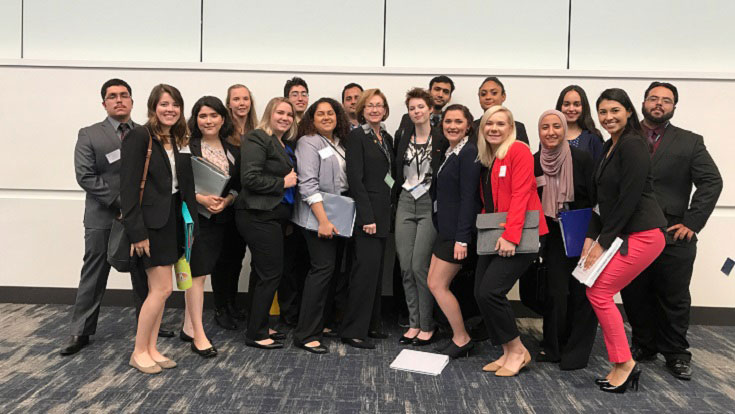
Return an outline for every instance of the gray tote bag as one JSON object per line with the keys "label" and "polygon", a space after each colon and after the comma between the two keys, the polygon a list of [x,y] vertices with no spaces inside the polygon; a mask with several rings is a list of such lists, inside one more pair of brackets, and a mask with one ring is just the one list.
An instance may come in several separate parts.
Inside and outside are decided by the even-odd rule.
{"label": "gray tote bag", "polygon": [[[490,255],[499,253],[495,249],[496,243],[505,230],[507,212],[498,213],[478,214],[476,221],[476,226],[478,230],[477,239],[477,255]],[[520,244],[516,248],[515,253],[538,253],[540,245],[539,238],[539,211],[526,211]]]}

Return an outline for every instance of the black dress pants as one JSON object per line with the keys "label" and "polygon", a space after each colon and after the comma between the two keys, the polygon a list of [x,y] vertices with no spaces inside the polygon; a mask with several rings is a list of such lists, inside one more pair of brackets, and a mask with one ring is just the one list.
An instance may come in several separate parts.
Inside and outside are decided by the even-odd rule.
{"label": "black dress pants", "polygon": [[379,238],[365,233],[362,229],[356,228],[353,234],[355,246],[355,253],[352,271],[349,278],[348,297],[347,307],[340,332],[341,337],[346,338],[366,340],[369,330],[379,330],[381,309],[381,290],[386,241],[384,237]]}
{"label": "black dress pants", "polygon": [[345,243],[346,239],[337,236],[331,239],[319,238],[317,232],[300,228],[308,248],[311,265],[305,279],[303,293],[297,327],[294,331],[294,340],[304,344],[313,341],[320,341],[324,325],[324,312],[331,280],[335,272],[337,258],[338,246]]}
{"label": "black dress pants", "polygon": [[211,276],[211,281],[214,298],[215,308],[220,309],[225,308],[228,303],[235,303],[238,291],[239,279],[242,268],[242,264],[246,251],[246,244],[243,238],[238,231],[237,227],[234,222],[226,223],[222,250]]}
{"label": "black dress pants", "polygon": [[475,297],[493,345],[499,345],[504,344],[519,336],[514,314],[507,298],[507,294],[516,282],[529,266],[538,254],[532,253],[516,254],[510,257],[501,257],[497,255],[479,255],[476,272],[476,284]]}
{"label": "black dress pants", "polygon": [[[111,266],[107,261],[107,251],[110,229],[99,229],[85,228],[85,250],[78,288],[72,314],[70,332],[72,336],[95,335],[102,300],[105,292]],[[143,270],[134,269],[131,273],[131,281],[133,289],[133,297],[136,308],[136,318],[140,311],[140,308],[148,293],[147,276]]]}
{"label": "black dress pants", "polygon": [[283,272],[284,244],[284,229],[290,215],[290,207],[280,203],[273,211],[246,210],[236,210],[236,222],[239,230],[251,250],[252,260],[252,265],[258,277],[251,295],[252,297],[251,307],[246,335],[247,340],[259,341],[269,338],[268,329],[269,311]]}
{"label": "black dress pants", "polygon": [[597,328],[597,318],[586,296],[586,287],[570,274],[577,265],[579,258],[570,258],[566,256],[560,228],[558,223],[547,221],[549,228],[549,233],[546,237],[543,258],[547,268],[547,275],[546,298],[543,311],[543,338],[542,347],[549,359],[560,360],[560,368],[566,370],[586,368],[595,339]]}
{"label": "black dress pants", "polygon": [[278,288],[278,302],[280,310],[280,316],[282,321],[289,325],[295,325],[299,318],[299,313],[305,278],[310,266],[309,257],[309,251],[299,226],[292,223],[288,223],[285,228],[284,247],[284,263],[283,276]]}
{"label": "black dress pants", "polygon": [[338,330],[340,326],[347,308],[349,279],[352,269],[354,258],[354,238],[344,239],[337,246],[335,269],[334,273],[330,281],[324,314],[324,322],[325,326],[333,330]]}
{"label": "black dress pants", "polygon": [[625,288],[621,292],[625,311],[632,328],[632,344],[648,352],[660,352],[667,360],[678,359],[690,361],[691,355],[686,337],[689,325],[691,298],[689,289],[696,252],[696,242],[680,241],[674,244],[667,244],[657,259]]}

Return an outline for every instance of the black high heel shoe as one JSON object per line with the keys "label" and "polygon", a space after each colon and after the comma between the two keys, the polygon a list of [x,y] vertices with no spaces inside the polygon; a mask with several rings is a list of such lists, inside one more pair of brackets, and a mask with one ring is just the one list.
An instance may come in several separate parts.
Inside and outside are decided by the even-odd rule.
{"label": "black high heel shoe", "polygon": [[443,349],[441,353],[450,356],[450,358],[454,359],[465,356],[468,356],[471,350],[473,349],[474,345],[473,341],[471,339],[468,343],[461,347],[455,344],[451,339],[447,347]]}
{"label": "black high heel shoe", "polygon": [[399,337],[398,343],[402,345],[409,345],[413,343],[416,339],[416,336],[412,337],[408,337],[404,335],[402,335],[400,339]]}
{"label": "black high heel shoe", "polygon": [[598,378],[594,380],[595,384],[601,387],[601,386],[605,385],[609,385],[609,380],[606,378]]}
{"label": "black high heel shoe", "polygon": [[636,363],[636,365],[629,375],[625,382],[617,386],[612,385],[608,382],[607,384],[600,386],[600,389],[605,392],[615,393],[619,393],[621,394],[625,392],[629,386],[634,390],[638,391],[639,387],[639,381],[641,373],[641,370]]}

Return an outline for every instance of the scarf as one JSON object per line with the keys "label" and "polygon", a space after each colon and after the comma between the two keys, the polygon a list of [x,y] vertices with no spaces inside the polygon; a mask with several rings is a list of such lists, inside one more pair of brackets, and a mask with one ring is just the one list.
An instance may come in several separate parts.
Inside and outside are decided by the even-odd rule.
{"label": "scarf", "polygon": [[545,215],[553,218],[557,218],[559,210],[563,208],[565,202],[570,202],[574,200],[573,166],[571,152],[569,144],[565,137],[566,136],[567,126],[565,118],[561,112],[554,110],[547,110],[539,117],[539,131],[543,118],[549,115],[554,115],[558,117],[562,123],[563,129],[561,136],[562,142],[553,149],[547,149],[542,145],[540,153],[540,162],[543,173],[546,180],[546,184],[542,191],[542,207]]}

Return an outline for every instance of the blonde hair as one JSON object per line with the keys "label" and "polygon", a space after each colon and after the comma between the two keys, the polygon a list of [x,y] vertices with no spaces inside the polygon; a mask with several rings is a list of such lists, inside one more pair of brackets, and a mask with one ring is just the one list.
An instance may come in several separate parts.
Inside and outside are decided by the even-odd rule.
{"label": "blonde hair", "polygon": [[294,121],[289,129],[282,138],[284,141],[295,137],[297,130],[297,124],[295,120],[295,110],[293,105],[287,98],[279,97],[275,97],[270,100],[266,106],[264,113],[256,129],[261,129],[269,135],[273,135],[274,133],[271,124],[271,118],[276,109],[279,104],[284,103],[288,104],[294,117]]}
{"label": "blonde hair", "polygon": [[[489,168],[492,164],[495,158],[502,159],[505,157],[510,147],[516,140],[516,129],[513,115],[509,109],[500,105],[496,105],[487,109],[482,117],[478,126],[477,142],[478,152],[478,158],[482,165]],[[509,135],[498,147],[494,153],[492,147],[487,143],[484,128],[489,118],[497,112],[504,112],[508,119],[509,124],[511,128]]]}
{"label": "blonde hair", "polygon": [[[258,120],[256,115],[254,98],[252,93],[248,87],[242,84],[233,84],[227,90],[225,105],[231,116],[236,127],[231,137],[228,137],[228,142],[236,146],[240,146],[241,135],[244,135],[255,129],[258,124]],[[250,108],[245,120],[243,131],[238,130],[239,126],[234,122],[235,116],[231,107],[230,106],[231,92],[235,89],[239,89],[242,88],[248,91],[250,102]]]}
{"label": "blonde hair", "polygon": [[389,107],[388,102],[386,97],[381,90],[377,88],[369,89],[362,92],[358,100],[355,111],[357,116],[358,121],[362,124],[366,122],[366,120],[363,113],[368,101],[377,95],[383,100],[383,102],[385,113],[382,119],[383,122],[388,118],[389,114]]}

